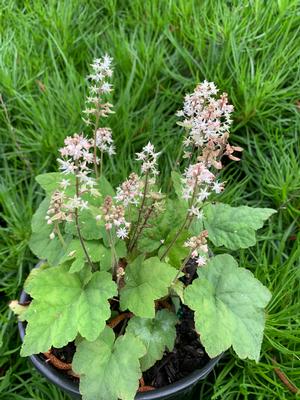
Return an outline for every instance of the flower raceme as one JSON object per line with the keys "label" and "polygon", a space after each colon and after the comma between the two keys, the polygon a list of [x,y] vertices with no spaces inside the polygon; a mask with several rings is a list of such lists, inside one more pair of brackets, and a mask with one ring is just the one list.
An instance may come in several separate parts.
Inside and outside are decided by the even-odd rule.
{"label": "flower raceme", "polygon": [[[202,210],[203,204],[209,197],[213,193],[220,194],[224,189],[224,182],[220,182],[216,180],[216,172],[222,168],[222,158],[226,156],[235,161],[240,161],[233,153],[244,150],[238,146],[231,146],[228,142],[229,133],[228,132],[232,122],[231,117],[233,110],[233,106],[228,103],[228,97],[225,92],[217,99],[218,90],[213,82],[204,81],[196,87],[193,93],[185,96],[183,109],[176,114],[185,117],[184,121],[178,124],[186,127],[186,136],[183,142],[185,149],[183,157],[190,159],[190,164],[185,171],[182,179],[183,189],[182,193],[183,199],[189,202],[189,209],[190,217],[202,218]],[[196,158],[195,163],[191,161]]]}
{"label": "flower raceme", "polygon": [[[91,66],[93,70],[92,74],[89,75],[88,78],[91,82],[89,89],[89,95],[86,99],[87,108],[83,111],[87,116],[87,118],[83,118],[83,120],[88,126],[92,125],[94,127],[98,124],[97,120],[101,117],[108,117],[112,112],[112,104],[108,102],[104,101],[104,97],[112,91],[112,86],[109,82],[109,79],[113,76],[113,71],[111,66],[112,62],[112,58],[107,55],[100,59],[95,59]],[[97,125],[96,129],[99,127]]]}
{"label": "flower raceme", "polygon": [[192,145],[196,147],[201,147],[211,140],[215,141],[228,131],[232,122],[231,115],[233,111],[233,106],[228,103],[228,97],[226,93],[223,93],[220,98],[216,98],[218,90],[213,82],[204,81],[204,82],[198,85],[193,93],[185,96],[185,98],[183,110],[178,111],[176,115],[185,117],[184,121],[180,124],[188,129],[189,133],[184,142],[185,147]]}

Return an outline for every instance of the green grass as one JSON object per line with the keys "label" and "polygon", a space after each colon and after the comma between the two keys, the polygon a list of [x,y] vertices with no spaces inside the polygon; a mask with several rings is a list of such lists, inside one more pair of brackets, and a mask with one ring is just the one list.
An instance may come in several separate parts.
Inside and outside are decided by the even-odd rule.
{"label": "green grass", "polygon": [[237,205],[244,204],[273,207],[279,211],[259,234],[258,244],[248,250],[237,253],[241,265],[249,267],[272,291],[273,298],[268,308],[265,336],[260,363],[238,360],[230,351],[201,389],[202,399],[291,399],[295,398],[275,373],[272,359],[276,358],[278,367],[300,389],[299,224],[300,205],[299,134],[300,109],[296,106],[300,91],[299,36],[300,6],[298,1],[287,0],[269,1],[178,0],[126,1],[116,0],[84,1],[0,0],[0,90],[3,101],[0,112],[1,160],[0,193],[0,269],[1,273],[0,366],[0,398],[4,400],[62,400],[68,398],[38,375],[25,359],[19,357],[19,342],[15,320],[6,307],[9,300],[17,297],[27,273],[36,261],[27,246],[30,233],[30,219],[44,194],[33,179],[36,174],[55,170],[57,150],[62,144],[65,136],[84,129],[80,113],[84,105],[86,86],[84,78],[92,58],[107,52],[115,59],[115,90],[113,96],[116,114],[110,118],[119,155],[106,163],[106,174],[117,184],[135,165],[133,154],[150,139],[164,153],[160,165],[162,182],[167,188],[169,173],[180,146],[181,136],[174,114],[181,106],[184,93],[193,89],[196,83],[204,79],[215,81],[220,89],[228,92],[235,109],[232,141],[245,148],[241,163],[229,163],[224,172],[228,190],[222,195],[225,201]]}

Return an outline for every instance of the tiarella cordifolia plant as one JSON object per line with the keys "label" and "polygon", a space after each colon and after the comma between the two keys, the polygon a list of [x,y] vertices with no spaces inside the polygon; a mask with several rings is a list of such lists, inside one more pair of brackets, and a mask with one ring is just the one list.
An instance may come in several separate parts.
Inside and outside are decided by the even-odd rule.
{"label": "tiarella cordifolia plant", "polygon": [[[80,390],[85,400],[134,399],[142,374],[161,358],[166,350],[172,351],[176,336],[177,311],[183,304],[194,311],[195,327],[209,356],[214,357],[232,346],[239,357],[258,360],[264,327],[264,309],[270,298],[270,293],[248,270],[241,268],[230,254],[220,254],[221,247],[234,250],[255,245],[255,232],[275,210],[264,208],[234,207],[216,202],[216,196],[224,190],[224,183],[219,180],[223,157],[238,161],[236,153],[243,150],[239,147],[231,146],[228,141],[233,109],[225,93],[219,96],[215,83],[205,81],[196,87],[194,93],[186,95],[183,110],[176,113],[184,118],[179,124],[185,128],[182,159],[183,173],[172,171],[174,191],[167,195],[160,192],[157,180],[159,174],[157,160],[160,155],[149,142],[135,158],[140,162],[140,173],[134,172],[115,191],[103,175],[104,156],[115,154],[111,129],[102,126],[103,119],[111,113],[112,106],[105,98],[112,88],[108,80],[112,75],[111,58],[106,56],[93,62],[85,122],[88,131],[66,138],[58,160],[60,172],[40,175],[36,179],[46,192],[46,197],[33,217],[30,249],[41,259],[46,259],[47,263],[32,272],[24,285],[32,299],[31,304],[20,311],[20,318],[27,323],[26,334],[21,352],[23,356],[48,352],[51,347],[62,347],[75,340],[76,350],[72,364],[73,371],[80,376]],[[188,276],[187,266],[190,262],[197,266],[194,276]],[[116,330],[115,326],[120,320],[123,325]],[[213,256],[215,246],[219,255]],[[169,307],[164,309],[167,300]]]}

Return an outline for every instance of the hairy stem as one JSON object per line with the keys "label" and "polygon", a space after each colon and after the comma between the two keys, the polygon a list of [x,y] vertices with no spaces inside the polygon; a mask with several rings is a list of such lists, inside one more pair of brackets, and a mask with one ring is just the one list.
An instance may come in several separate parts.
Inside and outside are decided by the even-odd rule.
{"label": "hairy stem", "polygon": [[66,248],[66,244],[60,230],[58,223],[55,224],[55,228],[54,228],[56,233],[58,237],[60,242],[61,242],[63,248]]}
{"label": "hairy stem", "polygon": [[103,168],[103,151],[101,151],[100,164],[100,176],[102,176]]}
{"label": "hairy stem", "polygon": [[191,250],[188,255],[183,262],[181,266],[173,280],[171,284],[171,286],[176,283],[176,282],[180,275],[183,271],[187,263],[190,259],[191,258],[192,250]]}
{"label": "hairy stem", "polygon": [[177,240],[180,235],[183,231],[188,220],[190,216],[189,217],[189,212],[188,212],[184,221],[182,225],[177,232],[175,236],[166,249],[161,256],[160,258],[161,262],[168,253]]}
{"label": "hairy stem", "polygon": [[[193,216],[191,216],[189,211],[188,211],[185,219],[182,225],[177,232],[175,236],[166,249],[160,258],[161,262],[163,259],[168,253],[177,240],[180,235],[186,227],[186,225],[189,219],[188,228],[189,228],[192,222],[193,218]],[[191,208],[195,200],[197,189],[197,181],[196,183],[193,192],[191,201],[190,206]]]}
{"label": "hairy stem", "polygon": [[97,161],[97,152],[96,141],[96,137],[99,121],[99,110],[96,115],[96,119],[95,124],[93,136],[94,146],[93,159],[94,157],[94,169],[96,177],[97,179],[99,175],[98,176]]}
{"label": "hairy stem", "polygon": [[[83,239],[81,233],[79,223],[78,212],[78,208],[75,208],[75,223],[79,239],[84,252],[87,260],[93,270],[94,270],[94,266],[90,258],[88,253]],[[76,176],[76,196],[79,197],[79,180]]]}
{"label": "hairy stem", "polygon": [[131,242],[129,245],[129,251],[132,251],[133,247],[133,245],[131,244],[135,243],[136,239],[135,238],[137,232],[139,228],[139,225],[141,220],[143,209],[145,204],[148,186],[149,172],[147,172],[145,178],[145,182],[143,196],[142,201],[139,212],[136,227],[133,233],[132,237]]}
{"label": "hairy stem", "polygon": [[137,232],[134,240],[131,246],[131,250],[133,250],[137,242],[139,237],[141,234],[143,230],[146,226],[149,219],[151,215],[154,210],[154,203],[152,203],[152,204],[148,209],[145,216],[144,220],[142,224],[139,228]]}
{"label": "hairy stem", "polygon": [[108,236],[111,249],[111,254],[112,270],[112,274],[116,279],[117,267],[117,257],[114,244],[111,233],[108,229]]}

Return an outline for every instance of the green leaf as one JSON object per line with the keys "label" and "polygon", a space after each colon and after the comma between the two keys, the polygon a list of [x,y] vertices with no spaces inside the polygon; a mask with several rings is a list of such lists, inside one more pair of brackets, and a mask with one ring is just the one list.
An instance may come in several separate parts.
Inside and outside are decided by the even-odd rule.
{"label": "green leaf", "polygon": [[[46,217],[48,209],[49,209],[50,198],[46,197],[40,204],[38,208],[34,214],[32,218],[31,225],[32,232],[39,232],[41,228],[47,224],[45,217]],[[52,225],[51,232],[53,228],[53,226]]]}
{"label": "green leaf", "polygon": [[203,225],[203,221],[202,217],[201,219],[194,218],[189,228],[190,236],[198,236],[204,229]]}
{"label": "green leaf", "polygon": [[59,185],[62,180],[65,179],[69,180],[71,184],[72,188],[72,192],[76,193],[75,192],[75,176],[70,174],[71,175],[65,175],[61,173],[57,172],[53,172],[51,173],[47,173],[36,176],[36,180],[40,185],[46,192],[47,194],[51,194],[60,187],[59,186]]}
{"label": "green leaf", "polygon": [[109,196],[113,197],[115,196],[115,192],[113,188],[106,178],[102,175],[99,179],[98,177],[97,184],[98,182],[97,188],[102,196],[104,197]]}
{"label": "green leaf", "polygon": [[157,217],[150,220],[149,223],[151,227],[143,230],[143,232],[138,242],[138,247],[141,252],[146,252],[150,253],[156,250],[162,245],[162,241],[165,240],[172,230],[179,227],[183,222],[185,218],[186,214],[186,210],[181,205],[178,201],[168,200],[166,203],[166,210]]}
{"label": "green leaf", "polygon": [[239,357],[253,359],[258,361],[262,342],[265,319],[264,307],[270,302],[271,295],[269,290],[256,279],[251,272],[243,268],[239,268],[237,263],[232,256],[226,254],[213,257],[204,268],[198,269],[198,278],[194,280],[192,285],[186,288],[184,294],[185,304],[195,311],[195,322],[196,330],[200,335],[201,341],[210,357],[214,357],[232,346]]}
{"label": "green leaf", "polygon": [[[54,266],[58,265],[61,259],[65,253],[65,249],[60,241],[57,236],[53,239],[50,239],[50,235],[53,229],[51,226],[46,224],[40,228],[39,232],[33,232],[29,242],[29,246],[31,250],[38,258],[42,259],[46,259],[50,265]],[[71,235],[63,235],[66,246],[68,245],[72,238]]]}
{"label": "green leaf", "polygon": [[41,271],[29,277],[25,284],[25,289],[33,299],[27,311],[23,314],[23,318],[28,321],[25,337],[21,352],[23,356],[45,352],[52,346],[60,348],[76,338],[78,333],[88,340],[95,340],[100,333],[104,329],[106,320],[110,317],[110,308],[108,299],[117,294],[116,284],[112,280],[111,274],[104,272],[94,272],[88,282],[86,277],[90,277],[90,271],[70,274],[67,266],[60,266]]}
{"label": "green leaf", "polygon": [[179,199],[182,199],[182,175],[179,173],[175,171],[172,171],[171,174],[171,176],[173,184],[174,190],[176,194]]}
{"label": "green leaf", "polygon": [[[77,272],[83,268],[86,261],[86,256],[79,239],[73,239],[69,244],[67,248],[63,257],[61,258],[59,263],[61,264],[67,261],[74,260],[69,271],[70,273]],[[90,258],[92,262],[100,262],[105,257],[106,253],[106,248],[98,241],[85,241],[85,246]]]}
{"label": "green leaf", "polygon": [[[54,239],[50,239],[50,235],[53,230],[53,225],[47,225],[45,218],[49,205],[50,197],[46,197],[40,204],[33,217],[31,226],[32,228],[32,234],[29,242],[29,246],[31,250],[38,258],[42,259],[46,259],[52,265],[58,265],[65,252],[65,249],[57,236],[56,235]],[[71,239],[71,235],[63,235],[64,240],[67,247]]]}
{"label": "green leaf", "polygon": [[123,336],[119,336],[115,341],[115,334],[111,328],[106,327],[99,337],[95,341],[91,342],[84,340],[79,343],[73,359],[72,366],[75,372],[80,374],[80,391],[83,396],[83,400],[133,400],[137,391],[139,384],[139,379],[142,375],[139,363],[139,359],[144,355],[146,351],[145,347],[140,340],[132,335],[127,333]]}
{"label": "green leaf", "polygon": [[146,318],[154,318],[155,314],[155,306],[154,301],[168,294],[168,289],[177,273],[177,270],[168,264],[160,261],[158,257],[153,257],[144,261],[143,256],[139,256],[130,264],[126,267],[125,282],[125,286],[120,293],[120,305],[122,310],[128,309],[138,316]]}
{"label": "green leaf", "polygon": [[[184,246],[185,241],[191,236],[187,231],[183,231],[172,246],[164,260],[169,263],[176,268],[179,269],[182,264],[182,261],[187,257],[189,253],[189,249]],[[158,255],[159,257],[164,253],[168,246],[174,239],[179,229],[174,229],[168,236],[162,247],[159,250]]]}
{"label": "green leaf", "polygon": [[[92,259],[93,262],[98,261],[100,262],[100,270],[104,271],[108,271],[111,270],[112,266],[112,253],[111,249],[104,246],[98,242],[96,242],[98,247],[99,247],[96,253],[99,255],[98,260]],[[119,239],[115,245],[115,252],[118,258],[122,258],[126,256],[127,252],[126,246],[124,242],[125,241],[120,240]]]}
{"label": "green leaf", "polygon": [[241,248],[246,248],[252,246],[256,243],[255,231],[263,226],[264,221],[277,211],[269,208],[253,208],[246,206],[236,207],[232,207],[226,204],[217,203],[219,204],[208,204],[204,209],[205,218],[204,221],[205,227],[208,231],[208,236],[215,246],[224,246],[230,249],[235,250]]}
{"label": "green leaf", "polygon": [[[85,240],[96,240],[102,238],[102,232],[97,221],[93,212],[91,209],[85,209],[79,213],[79,224],[81,235]],[[77,229],[74,221],[66,223],[65,227],[65,231],[75,236],[79,236],[78,235]]]}
{"label": "green leaf", "polygon": [[175,314],[166,310],[157,311],[155,319],[135,317],[131,318],[126,329],[126,333],[130,333],[137,337],[142,341],[146,348],[147,352],[144,357],[140,359],[142,371],[145,371],[154,365],[156,361],[161,359],[166,349],[172,352],[176,337],[176,330],[175,326],[178,321]]}

